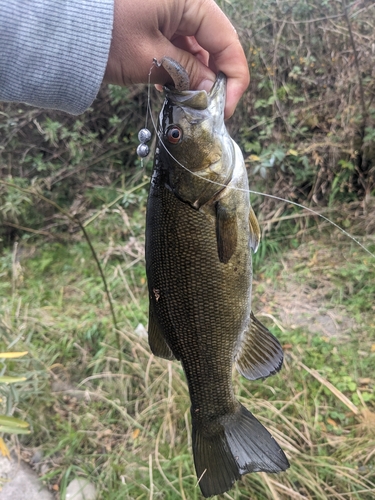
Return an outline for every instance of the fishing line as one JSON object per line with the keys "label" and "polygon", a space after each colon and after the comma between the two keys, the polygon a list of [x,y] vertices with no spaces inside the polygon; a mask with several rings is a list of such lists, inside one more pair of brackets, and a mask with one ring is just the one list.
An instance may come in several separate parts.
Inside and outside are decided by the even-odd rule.
{"label": "fishing line", "polygon": [[148,128],[148,118],[151,113],[151,108],[150,104],[151,100],[150,96],[151,88],[151,74],[153,69],[155,65],[155,62],[150,68],[148,75],[147,95],[147,104],[146,113],[145,124],[145,128]]}
{"label": "fishing line", "polygon": [[209,183],[225,188],[266,197],[285,202],[308,211],[312,214],[321,218],[332,225],[346,236],[353,241],[372,257],[375,258],[375,255],[359,241],[339,225],[331,220],[327,217],[312,209],[296,202],[273,195],[233,186],[229,186],[222,183],[205,178],[197,173],[194,172],[177,160],[167,148],[163,141],[162,135],[159,132],[153,116],[151,108],[150,89],[150,77],[153,66],[150,68],[147,103],[147,112],[146,117],[150,117],[152,125],[161,144],[169,156],[180,166],[192,175],[204,180]]}

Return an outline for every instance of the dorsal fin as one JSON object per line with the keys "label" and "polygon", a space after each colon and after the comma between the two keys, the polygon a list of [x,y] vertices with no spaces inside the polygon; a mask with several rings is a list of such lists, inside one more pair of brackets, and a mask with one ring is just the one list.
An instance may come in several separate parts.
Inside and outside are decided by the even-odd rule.
{"label": "dorsal fin", "polygon": [[281,369],[283,361],[283,351],[279,342],[263,324],[259,322],[251,311],[249,328],[246,334],[236,360],[236,366],[240,374],[250,380],[255,380],[261,378],[265,378],[276,373]]}

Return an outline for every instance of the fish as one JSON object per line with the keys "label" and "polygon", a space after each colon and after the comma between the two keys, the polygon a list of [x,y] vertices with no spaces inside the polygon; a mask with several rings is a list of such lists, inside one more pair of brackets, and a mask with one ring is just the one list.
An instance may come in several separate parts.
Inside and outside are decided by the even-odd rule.
{"label": "fish", "polygon": [[[286,455],[267,429],[235,397],[232,381],[232,369],[234,364],[242,376],[250,380],[265,378],[278,372],[282,368],[283,352],[280,343],[254,315],[251,309],[252,267],[252,254],[260,244],[260,227],[250,203],[248,178],[241,150],[228,133],[224,120],[226,76],[219,72],[211,91],[187,90],[186,81],[181,90],[172,85],[165,87],[165,98],[158,122],[158,134],[147,206],[145,251],[149,298],[149,315],[148,338],[151,351],[156,356],[181,362],[187,381],[191,403],[192,445],[195,468],[202,494],[205,498],[228,491],[244,474],[261,471],[275,473],[285,470],[290,466]],[[172,73],[170,60],[164,65]]]}

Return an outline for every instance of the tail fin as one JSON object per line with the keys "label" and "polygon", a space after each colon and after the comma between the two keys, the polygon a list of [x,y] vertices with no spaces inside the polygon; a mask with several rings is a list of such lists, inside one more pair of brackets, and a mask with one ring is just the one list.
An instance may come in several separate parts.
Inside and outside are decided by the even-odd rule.
{"label": "tail fin", "polygon": [[274,473],[284,471],[289,467],[289,463],[283,451],[268,431],[244,406],[240,405],[238,411],[234,414],[224,416],[214,423],[211,430],[193,419],[193,452],[196,471],[202,493],[206,498],[214,495],[221,494],[229,490],[236,480],[240,479],[242,475],[251,472],[270,472]]}

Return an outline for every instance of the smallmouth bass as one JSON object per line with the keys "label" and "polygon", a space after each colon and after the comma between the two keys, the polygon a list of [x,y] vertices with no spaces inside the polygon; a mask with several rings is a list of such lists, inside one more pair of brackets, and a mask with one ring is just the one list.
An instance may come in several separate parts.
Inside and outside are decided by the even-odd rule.
{"label": "smallmouth bass", "polygon": [[232,384],[232,367],[234,363],[242,375],[251,380],[268,377],[280,370],[283,360],[282,348],[277,340],[251,313],[251,292],[252,274],[251,251],[256,251],[260,237],[259,225],[250,206],[247,175],[242,154],[237,144],[230,137],[223,122],[226,90],[226,76],[220,73],[210,92],[166,88],[166,98],[159,117],[158,136],[146,216],[146,266],[149,294],[149,342],[151,350],[156,356],[181,361],[188,383],[191,405],[193,454],[196,471],[202,493],[206,497],[224,493],[244,474],[251,472],[280,472],[290,466],[284,453],[268,431],[235,397]]}

